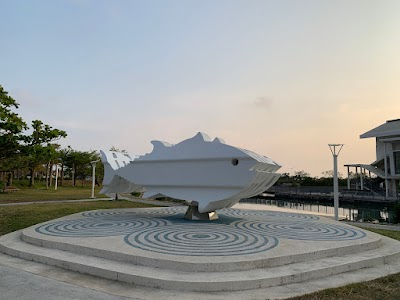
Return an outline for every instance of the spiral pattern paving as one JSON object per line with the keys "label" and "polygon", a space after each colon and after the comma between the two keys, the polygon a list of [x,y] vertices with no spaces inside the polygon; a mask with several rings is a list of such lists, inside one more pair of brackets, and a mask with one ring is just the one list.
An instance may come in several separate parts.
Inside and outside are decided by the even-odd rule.
{"label": "spiral pattern paving", "polygon": [[325,222],[319,221],[317,216],[281,212],[263,211],[252,211],[232,209],[226,209],[218,211],[220,219],[212,221],[191,221],[184,219],[185,207],[169,207],[167,208],[152,208],[129,210],[101,210],[82,213],[80,218],[68,220],[61,220],[41,225],[35,228],[36,232],[46,235],[71,238],[76,237],[97,237],[120,236],[126,245],[137,249],[171,255],[202,256],[212,256],[247,255],[265,252],[278,246],[281,239],[321,241],[343,241],[359,239],[366,236],[365,232],[355,228],[344,226],[336,222]]}
{"label": "spiral pattern paving", "polygon": [[334,224],[330,224],[317,222],[283,222],[285,221],[277,222],[242,221],[238,221],[233,224],[236,228],[252,231],[259,234],[281,238],[299,240],[333,241],[352,240],[362,238],[366,235],[363,231],[355,229]]}
{"label": "spiral pattern paving", "polygon": [[140,231],[135,232],[125,237],[125,242],[134,247],[144,250],[173,255],[198,256],[214,256],[241,255],[252,254],[266,251],[277,246],[279,241],[276,238],[263,236],[242,230],[223,225],[188,224],[184,225],[176,225],[154,228],[150,228]]}
{"label": "spiral pattern paving", "polygon": [[36,232],[48,235],[67,237],[97,237],[114,236],[130,234],[134,231],[149,228],[169,225],[170,221],[159,219],[133,219],[129,221],[100,220],[97,218],[89,218],[85,219],[80,219],[56,222],[45,224],[36,228]]}

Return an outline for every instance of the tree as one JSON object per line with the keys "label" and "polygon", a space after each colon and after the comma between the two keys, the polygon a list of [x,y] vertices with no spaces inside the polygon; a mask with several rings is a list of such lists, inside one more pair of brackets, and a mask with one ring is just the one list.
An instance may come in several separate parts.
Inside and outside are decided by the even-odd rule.
{"label": "tree", "polygon": [[29,169],[30,173],[30,180],[29,185],[32,186],[34,185],[35,172],[38,167],[42,165],[46,165],[46,187],[48,187],[48,176],[49,162],[55,156],[56,152],[54,147],[51,143],[45,146],[38,144],[28,147],[24,148],[23,152],[27,160],[26,165]]}
{"label": "tree", "polygon": [[[1,170],[5,170],[5,172],[2,172],[2,176],[4,173],[6,176],[4,183],[5,182],[6,186],[9,186],[13,184],[13,174],[17,171],[18,176],[22,176],[21,175],[24,171],[22,170],[26,170],[27,164],[27,158],[23,155],[17,155],[13,157],[11,158],[13,159],[4,159],[1,164]],[[1,179],[4,180],[4,178]]]}
{"label": "tree", "polygon": [[[332,170],[326,170],[328,171],[324,171],[320,173],[322,174],[324,178],[333,178],[334,176],[334,171]],[[338,178],[341,179],[343,178],[343,174],[340,172],[338,172]]]}
{"label": "tree", "polygon": [[104,173],[104,166],[101,160],[99,153],[96,153],[97,156],[96,161],[97,159],[96,166],[96,175],[95,182],[99,187],[100,185],[100,181],[104,180],[103,179]]}
{"label": "tree", "polygon": [[99,155],[94,151],[87,152],[87,151],[73,151],[69,155],[66,161],[66,165],[71,171],[73,175],[73,186],[76,186],[76,179],[79,178],[82,180],[82,184],[83,186],[85,178],[91,174],[91,162],[99,159]]}
{"label": "tree", "polygon": [[311,177],[309,176],[311,175],[303,170],[299,171],[296,171],[294,174],[294,179],[298,181],[301,181],[308,177]]}
{"label": "tree", "polygon": [[34,145],[41,144],[41,145],[50,143],[51,142],[59,139],[63,137],[65,138],[67,135],[65,131],[57,129],[55,129],[39,120],[34,120],[33,119],[32,124],[33,131],[31,135],[26,137],[25,140],[27,141],[27,145]]}
{"label": "tree", "polygon": [[60,183],[60,187],[61,186],[63,185],[64,175],[64,167],[67,161],[70,154],[73,150],[72,150],[71,146],[66,147],[68,148],[58,150],[58,157],[60,161],[61,165]]}
{"label": "tree", "polygon": [[46,164],[46,187],[48,187],[48,174],[51,161],[57,157],[56,148],[60,146],[49,142],[68,136],[64,130],[55,129],[39,120],[33,120],[32,125],[33,131],[31,135],[25,137],[26,144],[23,147],[23,151],[29,159],[29,165],[31,173],[30,186],[34,186],[34,175],[36,167],[42,164]]}
{"label": "tree", "polygon": [[28,129],[27,125],[17,113],[13,112],[13,109],[18,109],[19,105],[0,85],[0,163],[3,168],[7,168],[8,171],[16,168],[16,162],[20,160],[15,157],[24,156],[26,166],[30,169],[31,177],[30,184],[34,185],[34,176],[36,167],[41,164],[48,163],[54,155],[54,144],[52,147],[51,142],[67,136],[65,131],[53,128],[39,120],[32,121],[32,133],[28,134],[24,131]]}
{"label": "tree", "polygon": [[0,84],[0,162],[17,154],[19,149],[20,144],[25,138],[22,133],[27,127],[26,123],[16,113],[11,110],[18,109],[19,105],[12,97],[8,95],[8,92],[4,90]]}

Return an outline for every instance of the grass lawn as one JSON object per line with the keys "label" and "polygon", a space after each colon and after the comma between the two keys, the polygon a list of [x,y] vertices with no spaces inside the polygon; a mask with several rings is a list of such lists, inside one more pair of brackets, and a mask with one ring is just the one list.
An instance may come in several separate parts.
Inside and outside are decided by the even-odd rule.
{"label": "grass lawn", "polygon": [[101,201],[70,203],[58,203],[36,204],[24,205],[6,206],[0,207],[0,235],[28,227],[33,225],[39,223],[71,214],[89,210],[119,208],[128,208],[151,207],[152,205],[138,203],[121,200],[116,201]]}
{"label": "grass lawn", "polygon": [[389,237],[400,241],[400,231],[398,231],[382,229],[368,228],[362,227],[360,228],[366,229],[373,232]]}
{"label": "grass lawn", "polygon": [[[65,186],[59,187],[55,191],[53,186],[48,189],[44,187],[40,186],[41,187],[31,188],[24,187],[19,191],[7,193],[0,193],[0,204],[12,203],[23,202],[40,201],[53,200],[67,200],[86,199],[90,198],[91,194],[91,186],[78,186],[74,187],[70,186]],[[101,188],[96,186],[95,189],[95,197],[101,198],[108,197],[98,193]]]}
{"label": "grass lawn", "polygon": [[[385,277],[370,281],[352,284],[337,288],[328,289],[313,293],[297,297],[290,298],[290,300],[362,300],[366,299],[387,300],[400,300],[400,273],[390,275]],[[369,230],[374,232],[400,241],[400,231],[395,231],[383,229],[363,228],[365,230]]]}
{"label": "grass lawn", "polygon": [[370,281],[352,284],[337,288],[332,289],[328,289],[318,292],[297,297],[291,298],[289,300],[363,300],[367,299],[386,300],[393,300],[400,299],[400,273],[392,275]]}

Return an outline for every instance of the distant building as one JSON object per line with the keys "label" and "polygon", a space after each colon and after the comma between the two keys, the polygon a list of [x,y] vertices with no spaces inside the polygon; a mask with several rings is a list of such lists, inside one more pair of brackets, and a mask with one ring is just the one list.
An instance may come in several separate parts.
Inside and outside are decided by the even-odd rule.
{"label": "distant building", "polygon": [[[373,173],[383,180],[386,197],[399,197],[400,171],[400,119],[396,119],[394,120],[390,120],[379,126],[360,135],[360,138],[367,138],[376,137],[376,161],[375,161],[369,165],[363,164],[352,164],[346,165],[348,170],[348,175],[350,175],[350,168],[356,168],[357,183],[356,188],[364,189],[364,180],[366,172]],[[350,179],[348,179],[348,189],[350,189]]]}

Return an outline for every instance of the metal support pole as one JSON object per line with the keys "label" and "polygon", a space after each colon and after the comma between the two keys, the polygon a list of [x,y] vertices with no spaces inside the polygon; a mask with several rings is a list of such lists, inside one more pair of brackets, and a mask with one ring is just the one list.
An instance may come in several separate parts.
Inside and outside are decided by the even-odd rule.
{"label": "metal support pole", "polygon": [[389,191],[388,180],[387,176],[388,178],[388,166],[387,159],[386,148],[386,144],[384,141],[384,160],[385,176],[385,185],[386,197],[390,196],[389,195]]}
{"label": "metal support pole", "polygon": [[360,182],[361,190],[364,190],[364,179],[363,181],[364,177],[364,171],[362,167],[360,167]]}
{"label": "metal support pole", "polygon": [[347,188],[349,191],[351,187],[350,182],[350,168],[351,167],[347,166]]}
{"label": "metal support pole", "polygon": [[356,186],[355,188],[357,191],[359,186],[358,181],[358,167],[356,167]]}
{"label": "metal support pole", "polygon": [[[338,216],[339,206],[339,198],[338,179],[337,160],[339,154],[343,146],[343,144],[329,144],[329,146],[333,156],[334,172],[333,184],[334,188],[334,212],[335,220],[337,221],[339,220]],[[336,147],[340,147],[338,151],[336,151]]]}
{"label": "metal support pole", "polygon": [[338,189],[338,185],[337,168],[337,155],[335,155],[333,156],[334,164],[334,183],[333,181],[334,189],[334,208],[335,220],[338,221],[338,193],[339,195]]}

